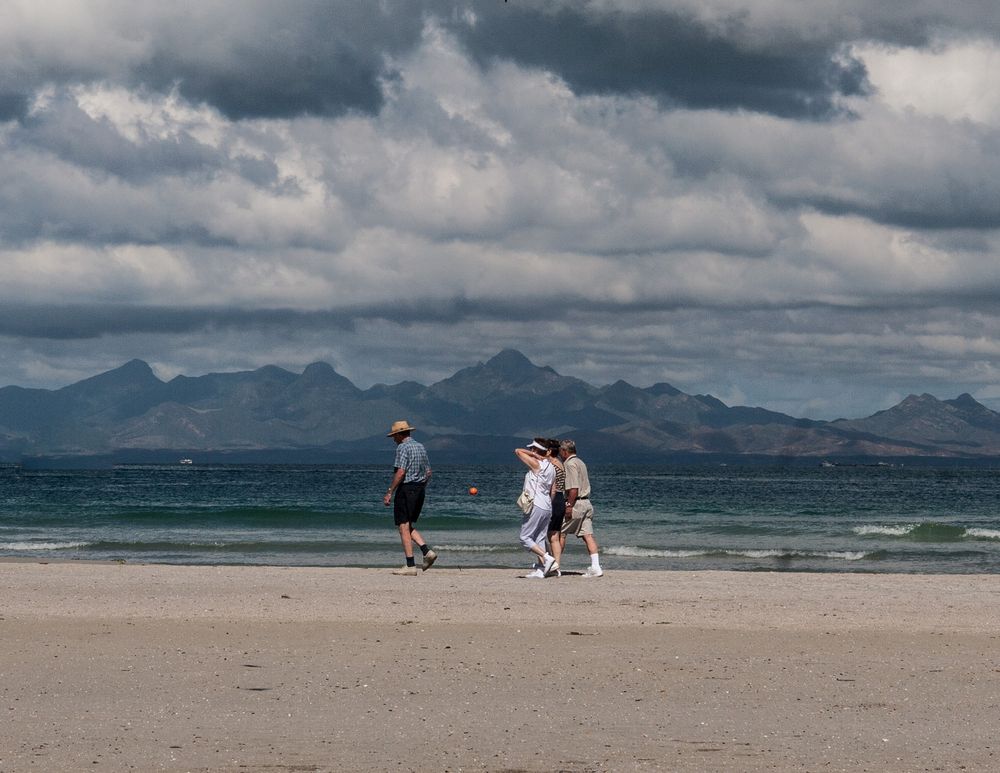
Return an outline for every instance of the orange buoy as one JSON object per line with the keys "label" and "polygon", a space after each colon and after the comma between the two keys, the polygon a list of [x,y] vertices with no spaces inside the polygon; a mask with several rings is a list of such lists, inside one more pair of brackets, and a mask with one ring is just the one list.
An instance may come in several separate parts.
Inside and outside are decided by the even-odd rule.
{"label": "orange buoy", "polygon": [[473,496],[477,495],[479,490],[475,487],[470,487],[469,490],[469,494]]}

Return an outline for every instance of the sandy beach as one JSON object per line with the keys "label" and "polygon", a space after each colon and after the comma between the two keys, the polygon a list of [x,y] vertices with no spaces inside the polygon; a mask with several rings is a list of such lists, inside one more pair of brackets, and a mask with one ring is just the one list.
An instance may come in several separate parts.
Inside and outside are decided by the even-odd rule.
{"label": "sandy beach", "polygon": [[999,621],[1000,577],[706,572],[616,572],[599,579],[522,580],[516,571],[435,569],[414,578],[396,577],[381,569],[216,567],[0,562],[0,770],[340,771],[869,770],[994,770],[1000,763],[993,734],[1000,709]]}

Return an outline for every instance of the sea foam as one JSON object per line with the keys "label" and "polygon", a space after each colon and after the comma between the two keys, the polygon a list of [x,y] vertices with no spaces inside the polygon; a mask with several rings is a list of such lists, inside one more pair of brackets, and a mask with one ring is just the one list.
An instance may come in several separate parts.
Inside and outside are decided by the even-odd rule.
{"label": "sea foam", "polygon": [[893,525],[889,526],[879,525],[868,525],[858,526],[853,528],[854,533],[863,536],[875,535],[890,536],[904,536],[912,532],[917,525],[913,524],[905,525]]}
{"label": "sea foam", "polygon": [[90,542],[25,542],[14,542],[0,543],[0,550],[11,551],[45,551],[69,549],[85,547],[91,544]]}
{"label": "sea foam", "polygon": [[966,530],[966,536],[979,539],[1000,540],[1000,530],[979,528],[970,528]]}
{"label": "sea foam", "polygon": [[516,545],[512,542],[511,544],[501,545],[474,545],[452,544],[443,544],[435,546],[436,550],[445,552],[474,553],[507,552],[513,550],[520,550],[520,546]]}
{"label": "sea foam", "polygon": [[653,549],[630,546],[614,546],[606,548],[602,551],[610,555],[629,557],[658,558],[686,558],[710,555],[710,551],[696,550],[679,550]]}

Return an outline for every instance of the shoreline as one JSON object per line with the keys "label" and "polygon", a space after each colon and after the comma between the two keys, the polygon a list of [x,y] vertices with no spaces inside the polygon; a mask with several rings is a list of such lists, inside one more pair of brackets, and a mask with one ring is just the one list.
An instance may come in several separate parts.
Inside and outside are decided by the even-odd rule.
{"label": "shoreline", "polygon": [[0,712],[0,770],[335,770],[725,770],[995,768],[992,723],[1000,682],[994,655],[1000,636],[1000,576],[644,571],[611,572],[601,579],[519,580],[516,570],[435,568],[417,577],[396,577],[384,569],[0,561]]}
{"label": "shoreline", "polygon": [[[36,556],[0,555],[0,564],[79,565],[151,567],[170,567],[200,569],[213,568],[279,570],[295,569],[326,571],[390,571],[400,565],[399,560],[387,558],[383,564],[309,564],[190,562],[165,562],[104,558],[76,558]],[[637,568],[633,566],[607,568],[606,559],[602,565],[611,574],[657,574],[679,575],[712,573],[742,576],[757,574],[803,576],[929,577],[951,578],[958,577],[991,577],[1000,575],[990,571],[925,571],[921,570],[901,571],[874,571],[870,569],[821,569],[749,567],[745,568]],[[452,571],[471,573],[481,571],[512,573],[515,577],[526,572],[526,561],[524,566],[471,564],[466,566],[441,563],[434,567],[434,574]],[[584,557],[578,554],[570,568],[564,568],[563,573],[569,577],[579,576],[586,567]],[[524,554],[518,553],[518,557],[524,559]],[[439,548],[439,555],[444,551]]]}

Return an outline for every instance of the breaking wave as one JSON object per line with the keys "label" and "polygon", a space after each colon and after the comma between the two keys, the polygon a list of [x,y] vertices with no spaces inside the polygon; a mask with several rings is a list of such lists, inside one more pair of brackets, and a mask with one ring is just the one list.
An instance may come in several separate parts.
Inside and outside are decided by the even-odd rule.
{"label": "breaking wave", "polygon": [[604,551],[610,555],[630,557],[670,558],[725,557],[761,559],[823,559],[853,561],[877,557],[878,552],[856,551],[820,551],[773,549],[704,549],[670,550],[652,549],[630,546],[613,546]]}
{"label": "breaking wave", "polygon": [[1000,530],[981,528],[969,528],[944,524],[930,523],[920,523],[916,524],[872,525],[863,525],[854,527],[853,532],[860,536],[885,537],[894,537],[923,542],[953,542],[972,539],[977,540],[1000,540]]}

